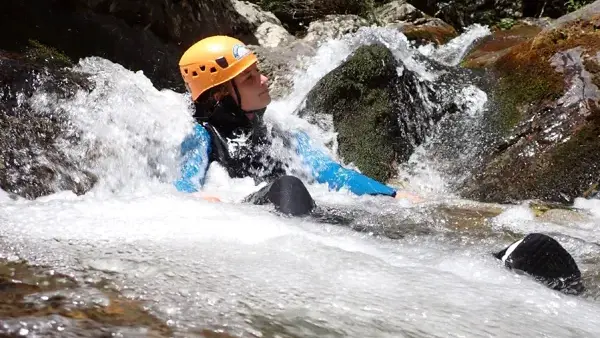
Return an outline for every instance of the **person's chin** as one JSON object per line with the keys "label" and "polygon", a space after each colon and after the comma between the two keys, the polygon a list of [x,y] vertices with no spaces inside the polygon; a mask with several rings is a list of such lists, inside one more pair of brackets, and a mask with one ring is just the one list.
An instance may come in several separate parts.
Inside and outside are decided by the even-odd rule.
{"label": "person's chin", "polygon": [[267,92],[263,94],[262,97],[265,107],[269,104],[271,103],[272,99],[269,92]]}

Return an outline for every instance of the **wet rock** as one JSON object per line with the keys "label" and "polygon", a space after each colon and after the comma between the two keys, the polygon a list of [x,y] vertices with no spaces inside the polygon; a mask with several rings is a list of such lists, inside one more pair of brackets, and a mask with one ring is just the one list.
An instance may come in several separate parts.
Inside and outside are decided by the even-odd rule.
{"label": "wet rock", "polygon": [[267,22],[278,25],[282,25],[280,21],[273,13],[266,11],[262,10],[259,6],[250,2],[246,1],[233,0],[232,3],[236,11],[242,16],[255,28],[259,27],[263,23]]}
{"label": "wet rock", "polygon": [[269,47],[275,47],[289,43],[295,39],[282,25],[278,18],[273,13],[262,10],[258,5],[245,1],[233,0],[233,4],[236,11],[243,17],[247,19],[250,24],[254,27],[254,34],[260,46]]}
{"label": "wet rock", "polygon": [[580,223],[591,220],[585,215],[573,210],[561,209],[551,209],[538,216],[538,220],[566,226],[576,223]]}
{"label": "wet rock", "polygon": [[377,21],[380,25],[385,26],[391,24],[400,22],[413,21],[417,19],[425,17],[424,13],[415,7],[404,0],[396,0],[383,5],[375,10],[375,14]]}
{"label": "wet rock", "polygon": [[457,36],[456,30],[451,26],[440,19],[431,17],[425,14],[404,0],[396,0],[383,5],[375,10],[375,16],[378,24],[385,27],[398,29],[405,34],[410,41],[414,41],[418,44],[423,44],[431,42],[439,45],[444,43]]}
{"label": "wet rock", "polygon": [[533,38],[543,30],[543,26],[536,24],[529,24],[526,22],[521,22],[514,25],[508,30],[497,29],[490,35],[482,39],[476,44],[468,55],[463,59],[462,66],[469,68],[486,68],[492,65],[501,57],[505,55],[514,47]]}
{"label": "wet rock", "polygon": [[277,47],[282,45],[285,46],[296,39],[286,31],[282,26],[268,22],[264,22],[256,29],[255,36],[257,37],[259,45],[266,47]]}
{"label": "wet rock", "polygon": [[0,2],[0,30],[11,34],[1,34],[0,39],[0,49],[22,52],[21,48],[30,40],[37,40],[44,44],[61,50],[70,58],[75,61],[88,56],[99,56],[118,63],[131,70],[142,70],[158,88],[170,88],[184,91],[184,87],[176,67],[183,51],[196,41],[204,37],[216,34],[225,34],[237,37],[248,43],[256,43],[253,26],[237,12],[229,0],[190,1],[154,0],[140,2],[119,0],[114,1],[104,0],[58,0],[40,1],[26,0],[21,1],[9,0]]}
{"label": "wet rock", "polygon": [[258,66],[262,73],[266,75],[269,79],[269,87],[271,92],[271,96],[275,99],[279,99],[288,94],[293,85],[293,75],[292,71],[297,67],[301,67],[303,58],[314,54],[316,50],[313,46],[300,40],[298,40],[284,46],[274,47],[259,46],[253,45],[249,46],[257,55],[259,62]]}
{"label": "wet rock", "polygon": [[384,181],[393,176],[399,155],[406,151],[410,144],[390,141],[400,139],[401,130],[397,122],[398,107],[393,103],[397,92],[397,71],[398,63],[390,51],[382,45],[362,46],[345,62],[320,80],[308,95],[305,110],[301,111],[300,116],[305,116],[313,112],[317,116],[321,114],[332,114],[335,130],[338,131],[339,153],[347,163],[353,163],[365,174],[376,179]]}
{"label": "wet rock", "polygon": [[356,15],[327,15],[325,18],[311,22],[308,28],[306,36],[303,39],[303,41],[317,45],[331,39],[339,39],[344,35],[356,32],[360,27],[367,26],[369,24],[367,20]]}
{"label": "wet rock", "polygon": [[73,158],[64,150],[78,143],[79,136],[77,131],[68,120],[63,111],[48,108],[44,102],[37,102],[31,99],[34,93],[43,92],[43,100],[54,101],[73,97],[78,91],[90,91],[93,87],[84,74],[75,73],[63,67],[59,61],[54,61],[49,58],[47,63],[18,56],[0,53],[0,131],[0,162],[2,166],[0,173],[0,189],[27,198],[34,198],[63,190],[70,190],[78,194],[82,194],[89,190],[96,182],[96,177],[84,168],[80,158]]}
{"label": "wet rock", "polygon": [[549,30],[561,28],[571,23],[576,20],[585,20],[583,21],[591,20],[599,14],[600,10],[600,1],[586,0],[579,2],[579,6],[583,6],[581,8],[568,14],[562,16],[553,22],[548,29]]}
{"label": "wet rock", "polygon": [[418,45],[433,43],[437,45],[442,45],[459,35],[453,27],[441,20],[436,18],[422,18],[410,23],[397,23],[388,25],[387,27],[399,29],[407,37],[409,41],[413,41]]}
{"label": "wet rock", "polygon": [[567,22],[561,18],[558,28],[544,30],[534,37],[511,48],[496,60],[489,62],[489,70],[500,78],[493,94],[496,107],[486,120],[494,126],[498,139],[489,150],[484,166],[465,187],[462,195],[484,201],[503,202],[535,198],[566,203],[571,203],[575,197],[582,196],[600,181],[600,145],[597,140],[600,135],[600,29],[600,6],[593,5],[578,12],[581,16],[590,17],[590,8],[596,8],[596,15],[590,20],[574,20]]}
{"label": "wet rock", "polygon": [[25,262],[7,262],[0,259],[0,317],[3,325],[0,326],[0,336],[21,336],[29,334],[47,336],[88,336],[92,337],[118,335],[132,336],[144,332],[145,337],[166,337],[173,336],[173,332],[166,323],[148,312],[142,303],[124,298],[107,283],[87,285],[81,285],[75,278],[58,273],[51,269],[30,266]]}
{"label": "wet rock", "polygon": [[442,102],[441,96],[445,95],[435,84],[424,81],[416,74],[395,59],[390,50],[381,44],[361,46],[342,64],[321,79],[307,95],[306,104],[298,114],[318,125],[332,115],[334,129],[338,134],[339,153],[346,163],[352,163],[365,174],[381,181],[386,181],[396,174],[398,163],[406,161],[416,146],[423,142],[431,127],[445,114],[453,109],[441,104],[434,107],[428,104]]}

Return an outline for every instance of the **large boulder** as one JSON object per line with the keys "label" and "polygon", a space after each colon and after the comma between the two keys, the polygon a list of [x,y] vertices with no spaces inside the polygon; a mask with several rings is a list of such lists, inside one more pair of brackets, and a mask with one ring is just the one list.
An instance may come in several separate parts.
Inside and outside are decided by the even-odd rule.
{"label": "large boulder", "polygon": [[165,0],[132,1],[128,0],[51,0],[45,1],[23,0],[6,0],[0,2],[0,31],[11,33],[0,34],[0,48],[18,52],[30,40],[37,40],[44,44],[57,48],[75,61],[87,56],[99,56],[118,63],[131,70],[142,70],[153,82],[157,87],[184,90],[177,68],[178,61],[185,49],[201,38],[216,34],[225,34],[240,38],[247,43],[257,43],[252,24],[237,12],[230,0],[187,1]]}
{"label": "large boulder", "polygon": [[383,45],[362,46],[344,63],[320,80],[307,96],[305,111],[301,112],[299,116],[328,114],[332,115],[335,129],[338,133],[339,152],[344,161],[354,163],[363,173],[381,181],[385,181],[394,175],[399,155],[405,153],[410,145],[399,142],[401,131],[397,121],[398,108],[395,104],[398,82],[397,71],[398,63],[390,51]]}
{"label": "large boulder", "polygon": [[312,44],[308,44],[301,40],[290,43],[284,46],[277,47],[252,45],[248,46],[256,53],[259,60],[258,67],[261,72],[269,78],[269,88],[271,92],[271,96],[275,99],[279,99],[290,93],[290,91],[293,86],[293,71],[303,66],[302,60],[307,56],[313,55],[316,51]]}
{"label": "large boulder", "polygon": [[[35,198],[62,190],[70,190],[79,194],[84,193],[92,187],[96,181],[96,177],[82,166],[83,160],[72,158],[72,153],[65,152],[79,141],[79,135],[65,116],[65,112],[48,108],[47,101],[54,101],[71,98],[79,91],[90,91],[93,87],[84,74],[74,73],[64,67],[68,60],[65,56],[44,52],[38,50],[27,57],[20,55],[0,52],[0,189],[27,198]],[[35,92],[44,92],[44,102],[35,102],[30,99]]]}
{"label": "large boulder", "polygon": [[309,93],[299,115],[320,126],[325,129],[329,128],[327,116],[338,134],[337,141],[340,155],[346,163],[352,163],[363,173],[378,180],[386,181],[396,175],[398,164],[407,160],[416,146],[422,143],[428,135],[430,129],[451,107],[442,103],[442,97],[450,97],[434,84],[424,80],[396,59],[390,50],[382,44],[362,45],[343,63],[321,79]]}
{"label": "large boulder", "polygon": [[242,16],[247,19],[254,29],[254,34],[260,46],[267,47],[277,47],[281,45],[285,45],[290,42],[294,41],[295,37],[290,34],[282,25],[280,21],[273,13],[262,10],[258,5],[245,1],[233,0],[233,4],[236,11]]}
{"label": "large boulder", "polygon": [[490,148],[484,165],[463,188],[463,196],[491,202],[507,202],[526,199],[541,199],[559,202],[572,202],[574,198],[588,195],[600,182],[600,88],[600,0],[564,19],[531,38],[512,47],[485,64],[492,75],[498,76],[498,83],[492,93],[496,107],[486,119],[499,138]]}
{"label": "large boulder", "polygon": [[383,26],[399,22],[409,21],[413,21],[417,19],[425,17],[426,15],[415,7],[407,2],[406,0],[396,0],[383,5],[375,9],[375,16],[378,23]]}

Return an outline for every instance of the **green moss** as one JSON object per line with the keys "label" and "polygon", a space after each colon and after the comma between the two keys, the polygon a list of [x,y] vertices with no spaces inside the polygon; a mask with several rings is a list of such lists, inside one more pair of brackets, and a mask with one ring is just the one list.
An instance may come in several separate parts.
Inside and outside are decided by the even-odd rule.
{"label": "green moss", "polygon": [[349,60],[325,76],[310,93],[307,100],[307,109],[319,113],[333,114],[334,125],[338,132],[339,152],[346,162],[352,162],[365,174],[378,180],[385,181],[396,174],[394,166],[397,156],[393,141],[399,133],[393,101],[395,93],[396,61],[390,51],[383,45],[361,46]]}
{"label": "green moss", "polygon": [[72,66],[73,62],[68,56],[52,47],[47,46],[43,44],[36,40],[29,40],[29,45],[26,52],[26,56],[31,60],[38,62],[47,63],[53,63],[59,65],[66,66],[64,67]]}
{"label": "green moss", "polygon": [[594,29],[596,19],[588,21],[577,21],[563,28],[543,33],[530,40],[513,47],[508,53],[500,58],[493,66],[493,70],[499,75],[500,79],[495,96],[500,105],[499,112],[499,126],[501,131],[507,132],[524,117],[523,112],[529,106],[537,106],[545,100],[555,100],[565,92],[565,85],[562,75],[556,72],[550,64],[549,59],[558,52],[581,46],[589,50],[600,50],[600,32]]}
{"label": "green moss", "polygon": [[508,30],[512,28],[516,23],[516,22],[517,21],[512,18],[502,18],[496,25],[497,27],[502,30]]}
{"label": "green moss", "polygon": [[495,95],[500,106],[497,124],[501,132],[508,132],[518,124],[523,118],[523,113],[529,104],[535,104],[545,99],[550,100],[559,98],[563,89],[562,85],[563,81],[562,77],[550,69],[548,72],[550,64],[541,59],[531,73],[520,71],[507,75],[500,79]]}
{"label": "green moss", "polygon": [[583,7],[595,1],[596,0],[567,0],[565,3],[566,8],[568,12],[572,12],[578,10]]}

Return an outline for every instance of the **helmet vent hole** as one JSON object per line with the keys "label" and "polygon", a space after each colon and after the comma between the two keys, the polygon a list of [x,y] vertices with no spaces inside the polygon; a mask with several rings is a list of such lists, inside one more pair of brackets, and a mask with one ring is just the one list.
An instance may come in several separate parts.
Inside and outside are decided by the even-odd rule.
{"label": "helmet vent hole", "polygon": [[228,67],[228,63],[226,59],[227,58],[222,57],[215,60],[215,61],[222,69],[226,69]]}
{"label": "helmet vent hole", "polygon": [[203,73],[206,69],[206,66],[202,65],[201,67],[200,65],[200,69]]}
{"label": "helmet vent hole", "polygon": [[187,68],[185,69],[184,70],[185,74],[187,75],[189,71]]}
{"label": "helmet vent hole", "polygon": [[215,73],[217,70],[215,67],[211,67],[210,71],[211,73]]}
{"label": "helmet vent hole", "polygon": [[195,71],[193,71],[192,74],[193,77],[197,77],[198,75],[199,74]]}

